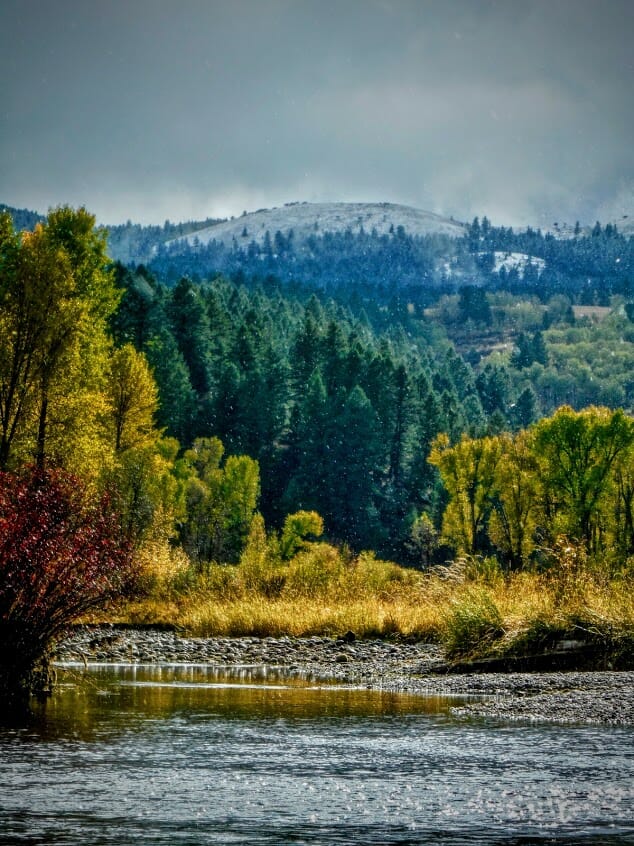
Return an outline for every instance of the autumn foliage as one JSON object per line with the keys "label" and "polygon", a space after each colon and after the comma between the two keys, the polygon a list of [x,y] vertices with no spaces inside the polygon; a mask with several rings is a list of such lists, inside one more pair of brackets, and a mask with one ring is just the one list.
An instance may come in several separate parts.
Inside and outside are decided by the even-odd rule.
{"label": "autumn foliage", "polygon": [[16,474],[0,473],[0,636],[0,685],[14,693],[39,691],[46,687],[47,655],[52,644],[75,619],[126,589],[134,575],[130,545],[122,534],[118,518],[106,496],[96,500],[89,500],[79,480],[63,471],[31,468]]}

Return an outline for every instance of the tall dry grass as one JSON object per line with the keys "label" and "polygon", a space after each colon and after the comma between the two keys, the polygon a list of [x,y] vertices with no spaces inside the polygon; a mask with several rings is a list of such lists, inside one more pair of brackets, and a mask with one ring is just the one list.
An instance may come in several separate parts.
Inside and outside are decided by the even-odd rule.
{"label": "tall dry grass", "polygon": [[597,565],[575,557],[573,568],[565,559],[545,573],[503,574],[495,559],[464,559],[425,573],[404,569],[366,552],[353,558],[326,543],[310,543],[287,563],[261,549],[247,550],[238,566],[211,564],[203,570],[196,570],[181,556],[169,555],[148,568],[146,595],[119,609],[118,619],[133,623],[172,623],[197,636],[334,636],[352,629],[359,638],[397,636],[444,643],[450,657],[531,653],[566,638],[602,641],[622,650],[634,648],[634,576],[607,577]]}

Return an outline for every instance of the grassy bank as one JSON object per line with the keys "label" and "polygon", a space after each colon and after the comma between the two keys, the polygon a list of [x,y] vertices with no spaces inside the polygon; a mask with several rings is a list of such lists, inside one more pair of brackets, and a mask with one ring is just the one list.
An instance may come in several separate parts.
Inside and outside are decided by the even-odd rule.
{"label": "grassy bank", "polygon": [[312,544],[287,563],[272,561],[264,555],[245,559],[239,566],[214,565],[195,571],[183,560],[156,567],[148,576],[145,595],[120,607],[110,619],[134,624],[171,623],[197,636],[282,636],[339,635],[351,629],[359,637],[404,637],[444,644],[450,658],[458,659],[531,654],[554,648],[562,640],[580,641],[620,658],[634,655],[634,577],[625,575],[610,577],[586,562],[576,568],[554,567],[547,573],[524,572],[505,576],[492,560],[466,559],[426,573],[404,569],[365,553],[353,558],[326,544]]}

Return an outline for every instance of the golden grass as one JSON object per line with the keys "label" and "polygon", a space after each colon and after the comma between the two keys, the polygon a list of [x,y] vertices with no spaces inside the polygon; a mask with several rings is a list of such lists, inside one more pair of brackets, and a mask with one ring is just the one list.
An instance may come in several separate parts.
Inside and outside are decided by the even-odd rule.
{"label": "golden grass", "polygon": [[234,566],[211,565],[202,573],[186,569],[181,562],[168,561],[146,595],[121,607],[113,619],[135,624],[170,623],[196,636],[337,636],[351,629],[359,638],[397,636],[444,643],[451,656],[528,653],[565,637],[634,644],[634,578],[611,579],[587,568],[544,575],[527,572],[504,576],[493,561],[467,560],[424,574],[378,560],[369,552],[350,559],[328,544],[311,544],[287,563],[259,555]]}
{"label": "golden grass", "polygon": [[370,598],[354,601],[292,599],[270,599],[260,596],[231,600],[224,600],[205,595],[194,602],[184,602],[176,605],[172,602],[156,600],[128,604],[118,619],[133,623],[171,623],[179,625],[194,636],[246,636],[275,637],[285,635],[304,637],[315,635],[336,636],[352,629],[358,637],[414,636],[421,639],[434,640],[439,636],[432,617],[425,609],[403,601],[384,601]]}

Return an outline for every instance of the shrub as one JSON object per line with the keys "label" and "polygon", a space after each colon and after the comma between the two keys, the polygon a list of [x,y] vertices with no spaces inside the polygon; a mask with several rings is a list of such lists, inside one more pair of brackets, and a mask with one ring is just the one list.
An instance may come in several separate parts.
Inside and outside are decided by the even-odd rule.
{"label": "shrub", "polygon": [[9,702],[23,700],[31,693],[45,693],[48,688],[48,657],[52,644],[75,619],[126,590],[134,576],[130,544],[122,535],[120,522],[107,496],[90,503],[79,480],[60,470],[44,470],[33,468],[18,474],[0,473],[0,640],[2,647],[0,658],[0,695]]}
{"label": "shrub", "polygon": [[452,602],[451,609],[444,622],[443,638],[449,657],[466,657],[485,652],[495,640],[499,639],[504,633],[502,615],[494,600],[485,588],[468,590],[464,595]]}
{"label": "shrub", "polygon": [[314,511],[302,511],[287,515],[284,525],[280,545],[282,557],[287,560],[291,558],[299,550],[307,545],[306,537],[310,536],[317,538],[323,534],[323,521],[320,515]]}
{"label": "shrub", "polygon": [[286,581],[286,590],[290,596],[324,596],[339,583],[345,566],[340,553],[336,548],[326,543],[312,543],[293,558],[288,567]]}

